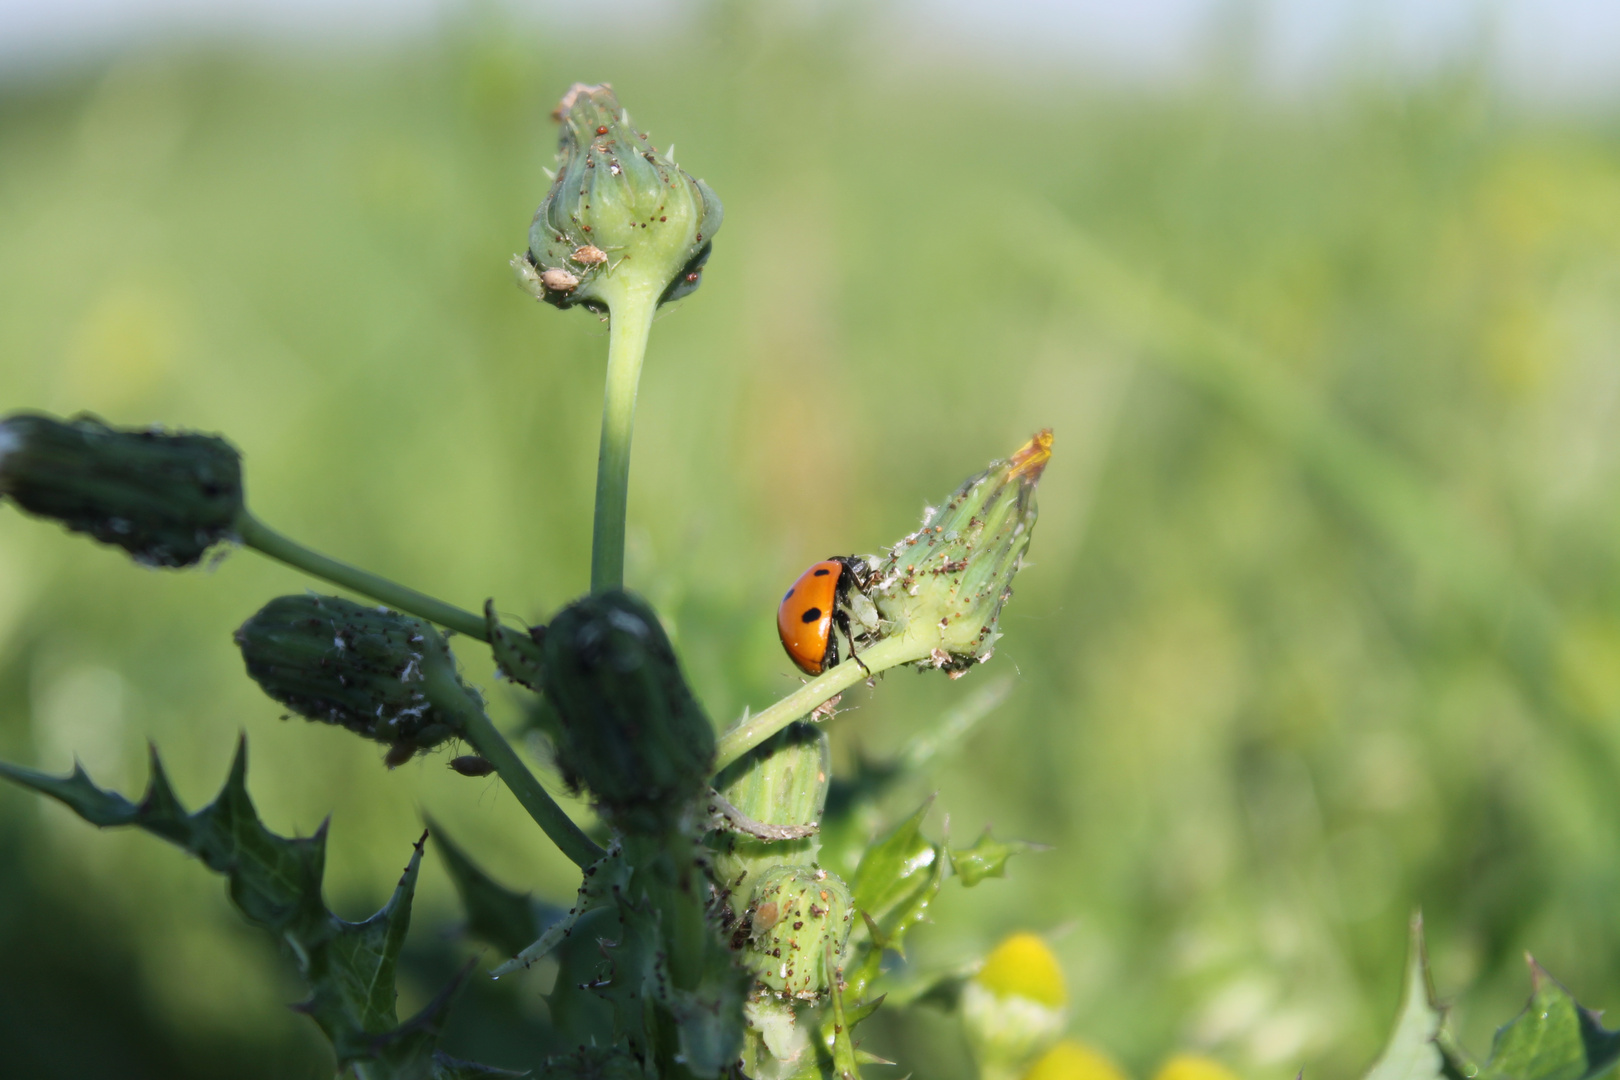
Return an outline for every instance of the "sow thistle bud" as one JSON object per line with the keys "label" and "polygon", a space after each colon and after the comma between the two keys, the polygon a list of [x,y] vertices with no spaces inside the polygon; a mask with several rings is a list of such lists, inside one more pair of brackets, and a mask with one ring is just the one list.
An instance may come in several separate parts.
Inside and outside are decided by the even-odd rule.
{"label": "sow thistle bud", "polygon": [[836,875],[813,867],[783,865],[764,871],[754,888],[745,917],[733,935],[733,946],[740,946],[742,961],[755,973],[758,984],[778,997],[812,1001],[819,1000],[831,987],[851,929],[853,913],[848,886]]}
{"label": "sow thistle bud", "polygon": [[[831,766],[828,733],[811,723],[793,723],[722,771],[715,780],[715,790],[737,810],[756,821],[775,826],[819,826],[830,785]],[[766,868],[781,864],[812,865],[820,841],[815,835],[797,839],[764,839],[726,830],[712,836],[711,870],[721,898],[730,906],[721,916],[728,930],[747,902],[756,878]]]}
{"label": "sow thistle bud", "polygon": [[1037,516],[1035,490],[1051,452],[1052,436],[1050,429],[1040,431],[1007,460],[994,462],[987,470],[967,480],[943,505],[928,510],[920,528],[896,543],[886,556],[878,558],[867,591],[885,627],[882,636],[904,635],[931,648],[919,667],[944,669],[954,677],[990,657],[997,637],[999,613],[1011,594],[1011,581],[1022,565]]}
{"label": "sow thistle bud", "polygon": [[990,1080],[1017,1078],[1030,1060],[1053,1042],[1064,1028],[1067,994],[1060,966],[1045,942],[1033,933],[1017,933],[1008,937],[989,955],[980,971],[964,986],[961,1003],[965,1032],[984,1076]]}
{"label": "sow thistle bud", "polygon": [[249,674],[270,697],[310,720],[333,724],[394,747],[391,764],[408,759],[412,752],[436,745],[460,731],[459,713],[469,705],[482,706],[475,692],[461,681],[446,639],[438,630],[423,621],[382,608],[368,607],[337,596],[287,595],[271,601],[237,630],[235,637]]}
{"label": "sow thistle bud", "polygon": [[37,413],[17,413],[0,420],[0,496],[8,497],[28,513],[57,520],[69,529],[127,550],[140,564],[177,568],[195,564],[214,545],[230,536],[244,501],[239,453],[222,439],[206,435],[114,428],[87,414],[65,422]]}
{"label": "sow thistle bud", "polygon": [[682,812],[705,792],[715,756],[715,739],[710,722],[688,688],[671,645],[652,609],[637,596],[617,590],[589,596],[567,607],[547,626],[543,641],[542,686],[558,715],[557,762],[571,784],[583,784],[595,797],[604,816],[628,834],[658,835],[670,832]]}
{"label": "sow thistle bud", "polygon": [[538,298],[564,308],[578,304],[601,312],[627,291],[643,291],[663,304],[695,290],[723,216],[721,205],[711,188],[682,170],[632,126],[609,85],[574,84],[552,114],[561,124],[556,178],[531,223],[528,251],[512,260],[523,284]]}

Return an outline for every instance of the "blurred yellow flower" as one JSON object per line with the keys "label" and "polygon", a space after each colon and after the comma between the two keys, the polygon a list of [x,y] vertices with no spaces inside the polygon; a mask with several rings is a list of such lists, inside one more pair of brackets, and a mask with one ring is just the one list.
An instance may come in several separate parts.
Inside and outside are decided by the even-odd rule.
{"label": "blurred yellow flower", "polygon": [[1225,1066],[1210,1058],[1192,1054],[1177,1054],[1166,1060],[1155,1075],[1154,1080],[1239,1080],[1238,1076]]}
{"label": "blurred yellow flower", "polygon": [[1009,936],[989,954],[975,981],[998,996],[1015,996],[1029,999],[1059,1010],[1068,1002],[1063,974],[1056,958],[1043,940],[1035,934],[1024,932]]}
{"label": "blurred yellow flower", "polygon": [[1023,1080],[1127,1080],[1126,1075],[1103,1053],[1083,1043],[1066,1038],[1056,1044],[1036,1062],[1025,1075]]}

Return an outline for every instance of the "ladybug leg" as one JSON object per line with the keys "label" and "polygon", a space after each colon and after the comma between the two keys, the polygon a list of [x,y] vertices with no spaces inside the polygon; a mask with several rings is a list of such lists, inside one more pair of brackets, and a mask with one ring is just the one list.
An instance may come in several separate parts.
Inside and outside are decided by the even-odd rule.
{"label": "ladybug leg", "polygon": [[851,631],[849,615],[843,611],[838,611],[834,617],[834,622],[838,629],[842,631],[849,646],[850,656],[870,678],[872,673],[866,664],[862,661],[857,652]]}

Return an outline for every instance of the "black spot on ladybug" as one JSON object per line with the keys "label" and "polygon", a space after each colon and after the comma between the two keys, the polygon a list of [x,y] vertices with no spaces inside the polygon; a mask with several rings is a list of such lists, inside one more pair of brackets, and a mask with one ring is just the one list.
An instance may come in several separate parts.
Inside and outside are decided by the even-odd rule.
{"label": "black spot on ladybug", "polygon": [[817,577],[826,576],[830,573],[830,570],[824,567],[814,571],[813,576]]}
{"label": "black spot on ladybug", "polygon": [[804,612],[801,616],[801,621],[807,624],[815,622],[821,618],[822,612],[819,607],[811,607]]}

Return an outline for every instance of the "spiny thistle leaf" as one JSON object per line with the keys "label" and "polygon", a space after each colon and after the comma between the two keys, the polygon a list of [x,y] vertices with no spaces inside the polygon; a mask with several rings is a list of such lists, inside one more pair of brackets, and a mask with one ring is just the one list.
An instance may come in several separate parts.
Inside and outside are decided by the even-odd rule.
{"label": "spiny thistle leaf", "polygon": [[990,831],[987,827],[973,847],[965,849],[947,850],[952,869],[965,887],[971,887],[988,877],[1005,877],[1007,861],[1013,856],[1033,851],[1044,850],[1041,846],[1022,841],[998,842],[992,838]]}
{"label": "spiny thistle leaf", "polygon": [[1367,1074],[1366,1080],[1436,1080],[1444,1073],[1444,1060],[1437,1041],[1444,1019],[1442,1011],[1436,1006],[1428,974],[1421,915],[1415,915],[1411,923],[1409,952],[1403,1001],[1395,1029],[1383,1053]]}
{"label": "spiny thistle leaf", "polygon": [[864,854],[852,884],[853,902],[862,917],[866,935],[859,945],[858,960],[849,966],[848,984],[852,999],[858,999],[878,975],[884,950],[892,949],[904,956],[904,937],[911,927],[922,920],[943,883],[947,864],[942,845],[934,845],[921,834],[921,825],[932,804],[932,795],[919,810]]}
{"label": "spiny thistle leaf", "polygon": [[886,916],[927,885],[930,870],[938,860],[938,849],[922,835],[921,826],[932,805],[931,795],[916,812],[886,837],[870,847],[862,858],[852,883],[853,900],[856,907],[881,925]]}
{"label": "spiny thistle leaf", "polygon": [[1595,1014],[1579,1005],[1570,994],[1527,955],[1534,990],[1524,1010],[1495,1034],[1490,1058],[1478,1073],[1479,1080],[1585,1080],[1611,1068],[1620,1058],[1620,1033],[1603,1029]]}
{"label": "spiny thistle leaf", "polygon": [[460,898],[467,917],[466,933],[493,946],[506,956],[514,956],[537,938],[548,924],[556,921],[561,912],[501,885],[479,868],[449,837],[440,825],[428,818],[428,829],[437,841],[437,848]]}
{"label": "spiny thistle leaf", "polygon": [[400,1025],[396,1010],[395,972],[408,927],[426,832],[418,842],[393,896],[379,912],[361,923],[347,922],[328,911],[321,895],[325,853],[326,823],[310,838],[284,838],[269,831],[259,819],[246,788],[246,740],[240,740],[227,782],[213,803],[191,814],[177,800],[154,748],[148,789],[138,805],[93,783],[80,766],[64,778],[0,761],[0,775],[60,801],[97,827],[137,827],[176,844],[228,879],[230,896],[243,915],[290,946],[312,991],[309,1000],[296,1007],[311,1016],[331,1041],[339,1064],[361,1080],[438,1080],[507,1074],[447,1059],[434,1050],[455,984],[413,1019]]}
{"label": "spiny thistle leaf", "polygon": [[1413,917],[1404,1004],[1387,1048],[1367,1074],[1366,1080],[1438,1080],[1468,1076],[1477,1080],[1587,1080],[1609,1070],[1620,1060],[1620,1034],[1601,1027],[1596,1014],[1582,1006],[1529,956],[1533,992],[1524,1010],[1496,1033],[1488,1062],[1477,1064],[1456,1044],[1444,1026],[1444,1012],[1436,1003],[1428,976],[1421,917]]}

